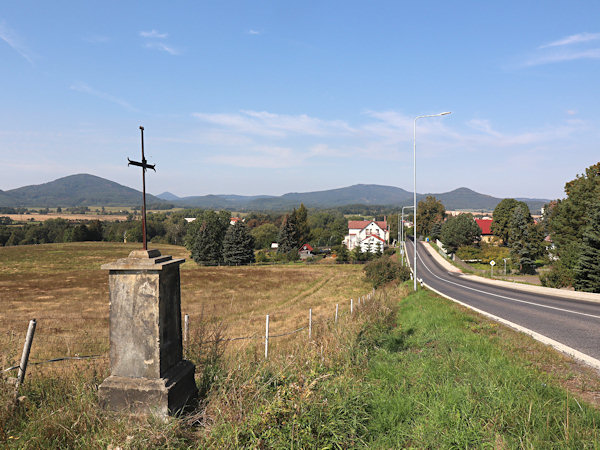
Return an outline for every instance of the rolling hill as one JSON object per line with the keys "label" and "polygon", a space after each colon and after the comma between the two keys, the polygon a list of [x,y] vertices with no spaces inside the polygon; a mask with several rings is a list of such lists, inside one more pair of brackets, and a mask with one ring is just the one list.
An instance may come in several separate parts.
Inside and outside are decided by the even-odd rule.
{"label": "rolling hill", "polygon": [[[157,196],[147,194],[147,204],[154,205],[169,203],[184,207],[234,210],[239,211],[262,210],[288,210],[302,203],[311,208],[332,208],[350,205],[383,206],[399,207],[412,204],[413,194],[401,188],[389,186],[359,184],[336,189],[299,193],[289,193],[279,196],[260,195],[254,196],[232,195],[212,195],[179,197],[167,191]],[[136,206],[140,204],[141,192],[97,176],[86,174],[79,174],[65,177],[44,184],[28,186],[6,191],[0,191],[0,206],[23,207],[51,207],[88,206],[92,205],[105,206]],[[492,210],[502,199],[476,192],[464,187],[443,193],[417,194],[419,200],[428,195],[433,195],[443,203],[447,209]],[[528,204],[532,212],[537,212],[548,200],[540,199],[521,199]]]}
{"label": "rolling hill", "polygon": [[[86,174],[77,174],[58,179],[44,184],[26,186],[6,191],[0,192],[0,206],[25,207],[63,207],[96,205],[107,206],[138,206],[141,202],[141,192],[97,176]],[[147,195],[147,203],[166,203],[151,195]]]}

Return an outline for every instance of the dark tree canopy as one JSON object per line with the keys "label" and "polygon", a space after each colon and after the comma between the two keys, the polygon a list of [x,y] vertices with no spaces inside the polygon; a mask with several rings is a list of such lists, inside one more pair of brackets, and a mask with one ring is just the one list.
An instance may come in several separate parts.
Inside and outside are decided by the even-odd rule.
{"label": "dark tree canopy", "polygon": [[511,252],[511,258],[513,262],[518,265],[520,273],[529,274],[535,273],[535,260],[539,248],[538,244],[539,238],[536,234],[535,226],[529,222],[530,215],[528,208],[518,204],[514,209],[509,224],[509,244]]}
{"label": "dark tree canopy", "polygon": [[223,240],[230,221],[230,213],[227,211],[221,211],[217,213],[208,209],[192,223],[189,228],[187,238],[187,247],[191,252],[191,256],[198,264],[207,265],[217,265],[223,263]]}
{"label": "dark tree canopy", "polygon": [[278,240],[278,253],[282,253],[286,254],[292,251],[298,251],[300,245],[297,239],[298,234],[297,230],[297,226],[295,214],[290,214],[284,218],[284,220],[279,231]]}
{"label": "dark tree canopy", "polygon": [[510,225],[514,210],[518,207],[524,208],[526,210],[528,218],[528,223],[532,223],[533,219],[531,217],[529,209],[526,203],[510,198],[505,198],[495,207],[493,214],[493,221],[491,229],[494,235],[499,237],[503,241],[504,245],[509,246],[510,244]]}
{"label": "dark tree canopy", "polygon": [[441,234],[441,240],[449,253],[455,253],[458,248],[462,246],[471,245],[479,242],[481,238],[481,230],[471,214],[459,214],[459,215],[451,217],[442,225]]}
{"label": "dark tree canopy", "polygon": [[252,263],[255,261],[254,252],[254,239],[243,222],[239,221],[232,225],[230,225],[224,237],[223,244],[223,260],[225,264],[232,265],[244,265]]}
{"label": "dark tree canopy", "polygon": [[600,198],[600,162],[586,169],[584,174],[579,175],[565,185],[565,191],[567,198],[554,202],[548,207],[547,218],[547,228],[550,234],[552,241],[556,247],[556,252],[563,266],[572,271],[578,263],[584,231],[591,220],[589,213],[590,209]]}
{"label": "dark tree canopy", "polygon": [[574,285],[576,290],[580,291],[600,293],[600,203],[596,202],[590,212],[587,226],[583,229],[583,238],[581,243],[579,256],[574,270],[575,276],[575,281]]}
{"label": "dark tree canopy", "polygon": [[419,201],[417,205],[417,234],[425,236],[430,236],[434,224],[443,222],[446,215],[444,205],[433,196],[427,196],[425,200]]}

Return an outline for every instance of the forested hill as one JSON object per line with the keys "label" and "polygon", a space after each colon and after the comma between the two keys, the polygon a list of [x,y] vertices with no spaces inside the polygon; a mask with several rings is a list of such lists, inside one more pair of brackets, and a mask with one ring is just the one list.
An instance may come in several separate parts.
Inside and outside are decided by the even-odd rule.
{"label": "forested hill", "polygon": [[[170,203],[178,206],[213,209],[225,209],[241,211],[260,210],[287,210],[304,203],[307,207],[320,208],[331,208],[351,205],[382,206],[406,206],[412,204],[413,193],[400,188],[389,186],[359,184],[347,187],[320,191],[298,193],[290,193],[279,196],[210,195],[186,197],[181,198],[168,192],[155,196],[147,194],[148,205]],[[70,175],[45,184],[28,186],[0,192],[0,206],[25,207],[114,206],[140,206],[141,195],[139,191],[93,175],[86,174]],[[502,199],[478,193],[464,187],[445,193],[418,194],[418,200],[432,194],[443,203],[447,209],[493,210]],[[528,199],[521,199],[527,203],[533,213],[537,212],[548,200]]]}
{"label": "forested hill", "polygon": [[[86,174],[77,174],[58,179],[44,184],[26,186],[11,190],[0,192],[0,206],[27,207],[53,207],[88,206],[92,205],[103,206],[139,206],[141,202],[141,192],[97,176]],[[147,203],[164,203],[166,202],[151,195],[147,195]]]}

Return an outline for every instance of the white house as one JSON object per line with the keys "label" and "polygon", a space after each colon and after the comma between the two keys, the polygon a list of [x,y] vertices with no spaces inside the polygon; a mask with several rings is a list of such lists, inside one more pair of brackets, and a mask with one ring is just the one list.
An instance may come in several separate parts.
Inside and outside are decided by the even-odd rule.
{"label": "white house", "polygon": [[383,251],[389,239],[389,228],[386,220],[382,221],[363,221],[348,221],[348,235],[345,236],[343,243],[350,251],[360,245],[362,252],[370,251],[371,252]]}

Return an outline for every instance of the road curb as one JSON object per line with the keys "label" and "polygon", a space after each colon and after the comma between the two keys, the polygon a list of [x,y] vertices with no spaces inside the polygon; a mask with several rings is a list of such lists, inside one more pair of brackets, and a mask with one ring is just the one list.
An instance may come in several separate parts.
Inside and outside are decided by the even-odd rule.
{"label": "road curb", "polygon": [[456,267],[450,263],[444,258],[429,244],[423,246],[429,254],[449,272],[459,273],[462,278],[472,281],[484,284],[494,285],[521,291],[562,297],[596,303],[600,303],[600,294],[572,291],[518,283],[499,280],[494,280],[469,274],[465,274]]}

